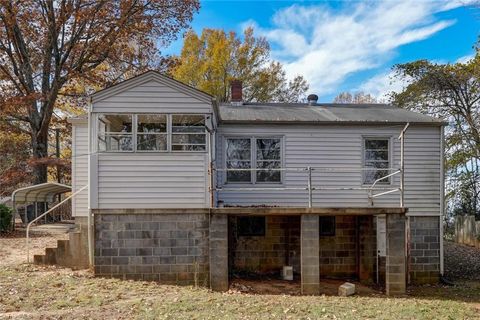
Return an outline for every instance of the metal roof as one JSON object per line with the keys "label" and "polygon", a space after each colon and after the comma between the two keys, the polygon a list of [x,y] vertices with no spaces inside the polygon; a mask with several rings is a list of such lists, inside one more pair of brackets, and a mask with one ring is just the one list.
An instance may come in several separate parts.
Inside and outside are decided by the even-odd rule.
{"label": "metal roof", "polygon": [[361,123],[359,124],[378,123],[403,123],[408,122],[435,125],[442,125],[446,123],[442,120],[422,114],[386,104],[325,104],[321,103],[314,105],[295,103],[246,103],[242,105],[221,104],[218,108],[219,116],[221,122],[228,123],[250,123],[254,122],[265,123],[282,123],[301,124],[308,123],[312,124],[319,123],[340,124]]}
{"label": "metal roof", "polygon": [[54,182],[49,182],[47,183],[39,184],[17,189],[12,194],[12,201],[16,204],[20,204],[32,202],[52,202],[57,195],[68,192],[71,192],[71,187],[69,186]]}

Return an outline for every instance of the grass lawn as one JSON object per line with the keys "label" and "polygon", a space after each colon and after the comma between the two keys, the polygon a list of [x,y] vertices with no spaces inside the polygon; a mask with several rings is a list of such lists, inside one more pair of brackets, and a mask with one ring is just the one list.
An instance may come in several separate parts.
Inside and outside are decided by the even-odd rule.
{"label": "grass lawn", "polygon": [[[344,298],[336,296],[299,296],[248,294],[235,291],[224,293],[218,293],[202,288],[167,286],[149,282],[137,282],[112,279],[94,278],[89,271],[74,271],[64,268],[29,265],[25,264],[25,240],[22,235],[16,238],[0,238],[0,319],[179,319],[434,319],[480,319],[480,280],[468,281],[457,280],[458,285],[454,287],[430,286],[410,288],[407,297],[388,298],[373,289],[358,296]],[[52,237],[33,237],[32,242],[33,253],[41,253],[45,247],[54,244],[56,239]]]}
{"label": "grass lawn", "polygon": [[451,287],[429,286],[413,288],[408,296],[397,298],[388,298],[382,295],[363,297],[358,296],[345,298],[333,296],[315,296],[256,295],[237,293],[215,293],[202,288],[166,286],[153,283],[126,281],[111,279],[93,278],[88,271],[75,271],[52,267],[41,267],[30,265],[4,266],[0,271],[0,318],[24,319],[47,318],[58,318],[151,319],[315,319],[321,318],[335,319],[480,319],[480,281]]}

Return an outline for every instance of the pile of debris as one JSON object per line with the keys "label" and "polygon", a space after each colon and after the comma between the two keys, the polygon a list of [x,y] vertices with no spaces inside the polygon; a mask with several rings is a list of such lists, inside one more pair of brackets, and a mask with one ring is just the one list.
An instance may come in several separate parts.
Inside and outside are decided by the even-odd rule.
{"label": "pile of debris", "polygon": [[480,280],[480,249],[473,247],[448,241],[444,241],[445,275],[448,279]]}

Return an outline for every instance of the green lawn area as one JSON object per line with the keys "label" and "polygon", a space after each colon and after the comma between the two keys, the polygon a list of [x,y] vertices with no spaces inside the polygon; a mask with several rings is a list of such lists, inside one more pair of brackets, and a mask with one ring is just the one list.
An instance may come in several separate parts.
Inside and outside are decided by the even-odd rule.
{"label": "green lawn area", "polygon": [[87,271],[72,271],[68,269],[18,264],[20,265],[0,266],[0,319],[29,319],[42,318],[67,319],[76,318],[133,319],[319,319],[480,319],[480,282],[465,282],[453,287],[431,286],[411,288],[405,297],[389,298],[379,294],[363,297],[357,296],[344,298],[335,296],[314,296],[258,295],[235,293],[217,293],[201,288],[166,286],[154,283],[125,281],[110,279],[95,278]]}

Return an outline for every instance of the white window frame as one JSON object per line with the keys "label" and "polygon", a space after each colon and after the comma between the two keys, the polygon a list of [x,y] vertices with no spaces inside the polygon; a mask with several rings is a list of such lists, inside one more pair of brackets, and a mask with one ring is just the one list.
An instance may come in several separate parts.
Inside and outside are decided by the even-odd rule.
{"label": "white window frame", "polygon": [[[136,139],[135,130],[136,120],[134,114],[126,113],[99,113],[97,117],[97,124],[95,129],[96,135],[96,146],[97,150],[101,153],[131,153],[135,152],[136,144]],[[111,115],[116,116],[116,115],[120,116],[124,115],[125,116],[131,116],[132,122],[132,129],[130,133],[123,133],[123,135],[130,135],[132,140],[132,150],[100,150],[99,148],[100,138],[100,134],[98,129],[100,122],[106,123],[100,119],[99,115]],[[109,134],[115,134],[122,135],[121,133],[106,131],[103,133],[106,137]],[[107,147],[106,140],[104,142]]]}
{"label": "white window frame", "polygon": [[[250,139],[251,157],[250,156],[251,169],[257,169],[257,161],[256,156],[257,152],[256,139],[280,139],[280,168],[284,168],[285,154],[285,147],[284,145],[285,141],[284,136],[272,135],[257,135],[253,136],[249,135],[234,135],[232,136],[225,136],[223,139],[223,166],[226,170],[227,166],[227,156],[226,152],[227,148],[227,139]],[[251,177],[250,182],[229,182],[227,179],[227,172],[225,171],[222,179],[224,184],[233,185],[257,185],[266,186],[270,185],[274,186],[283,185],[284,183],[284,171],[280,171],[280,182],[265,181],[267,182],[257,181],[256,170],[251,170],[250,173]]]}
{"label": "white window frame", "polygon": [[[209,152],[207,122],[209,114],[199,113],[198,114],[192,113],[150,113],[152,112],[144,113],[122,113],[102,112],[100,113],[96,113],[95,120],[96,118],[96,127],[91,129],[95,134],[95,146],[99,153],[173,153],[205,153]],[[99,128],[100,122],[104,122],[99,118],[104,115],[122,115],[131,116],[132,120],[132,131],[129,133],[123,133],[131,136],[132,142],[132,150],[104,150],[100,151],[100,137]],[[180,134],[203,134],[205,137],[205,150],[172,150],[172,115],[200,116],[204,116],[205,131],[196,133],[177,133]],[[166,134],[167,138],[167,150],[137,150],[137,141],[138,131],[137,133],[138,119],[138,115],[165,115],[167,118],[167,133],[139,133],[142,134],[149,134],[156,135]],[[105,135],[111,133],[106,130]],[[185,144],[189,146],[193,144]],[[115,131],[114,134],[118,134]]]}
{"label": "white window frame", "polygon": [[[169,127],[168,125],[169,131],[169,151],[174,153],[178,152],[179,153],[204,153],[208,152],[208,146],[207,139],[208,139],[206,127],[207,125],[207,115],[205,114],[183,113],[172,113],[174,114],[169,114]],[[193,133],[174,133],[173,130],[173,116],[175,115],[186,116],[198,116],[203,115],[204,119],[204,124],[205,128],[204,132],[200,133],[201,132]],[[205,137],[205,144],[181,144],[175,143],[175,145],[203,145],[205,146],[205,150],[173,150],[173,139],[172,139],[174,135],[182,135],[189,134],[194,134],[198,135],[203,134]]]}
{"label": "white window frame", "polygon": [[[135,152],[144,153],[165,153],[169,152],[169,127],[170,129],[169,120],[169,114],[165,113],[141,113],[133,115],[135,116]],[[154,115],[165,115],[166,117],[166,131],[165,133],[138,133],[138,117],[139,115],[143,115],[147,116]],[[138,135],[165,135],[167,139],[166,140],[167,148],[164,150],[138,150],[137,147],[137,143]]]}
{"label": "white window frame", "polygon": [[[366,151],[365,144],[366,140],[388,140],[388,165],[387,169],[392,168],[393,158],[392,152],[393,148],[393,141],[392,136],[384,135],[366,135],[362,137],[362,168],[366,169]],[[393,177],[389,177],[389,178],[382,180],[376,184],[384,186],[392,185],[393,181]],[[373,183],[366,182],[366,171],[364,170],[362,171],[361,180],[362,178],[361,184],[364,186],[371,186]],[[387,174],[390,174],[392,172],[389,170],[387,170]]]}

